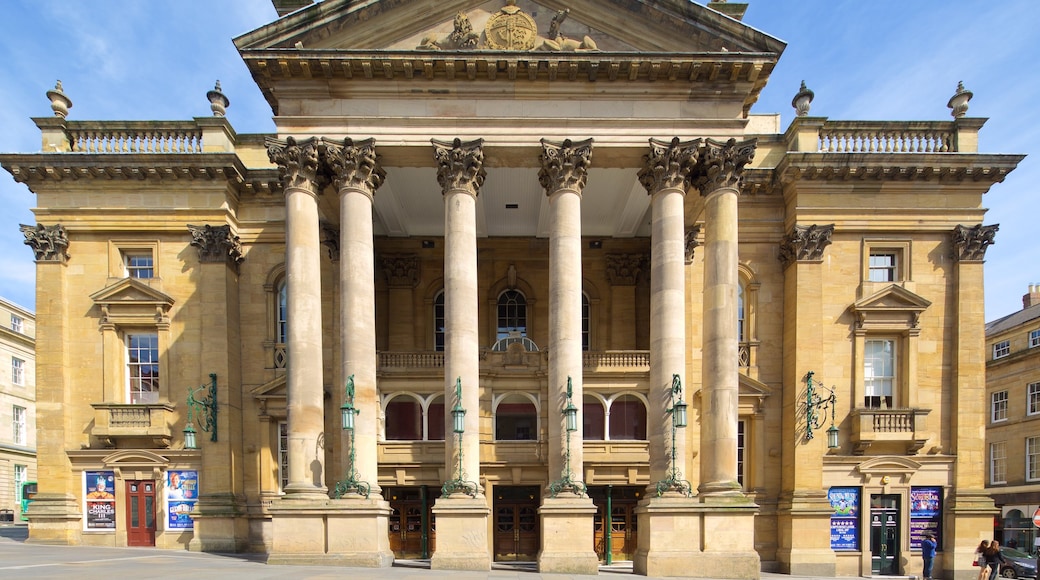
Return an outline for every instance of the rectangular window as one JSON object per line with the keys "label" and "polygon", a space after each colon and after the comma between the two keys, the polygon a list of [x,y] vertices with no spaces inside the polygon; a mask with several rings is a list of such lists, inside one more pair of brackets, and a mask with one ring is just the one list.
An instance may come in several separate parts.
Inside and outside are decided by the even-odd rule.
{"label": "rectangular window", "polygon": [[737,445],[737,473],[738,483],[743,487],[745,484],[745,467],[746,421],[740,420],[738,422]]}
{"label": "rectangular window", "polygon": [[18,406],[13,406],[13,421],[12,425],[13,435],[13,441],[15,445],[27,445],[27,435],[26,412],[25,408]]}
{"label": "rectangular window", "polygon": [[993,347],[993,359],[997,359],[1005,357],[1010,354],[1010,340],[1005,340],[994,344]]}
{"label": "rectangular window", "polygon": [[1040,413],[1040,383],[1030,383],[1027,388],[1027,411],[1028,415],[1032,415]]}
{"label": "rectangular window", "polygon": [[21,499],[18,495],[22,485],[28,481],[28,475],[27,466],[16,464],[14,466],[14,475],[15,491],[16,501]]}
{"label": "rectangular window", "polygon": [[279,435],[278,442],[278,455],[279,477],[280,491],[284,493],[289,481],[288,451],[287,447],[288,435],[287,422],[278,422]]}
{"label": "rectangular window", "polygon": [[14,314],[11,314],[11,328],[14,332],[23,333],[24,331],[24,322],[22,318]]}
{"label": "rectangular window", "polygon": [[890,339],[865,341],[864,371],[865,399],[863,404],[869,408],[893,408],[894,402],[893,395],[896,378],[895,373],[895,341]]}
{"label": "rectangular window", "polygon": [[157,334],[128,334],[127,339],[127,370],[129,402],[133,404],[140,404],[157,403],[159,399],[159,359],[158,338]]}
{"label": "rectangular window", "polygon": [[1040,480],[1040,436],[1036,436],[1026,438],[1026,481],[1035,481]]}
{"label": "rectangular window", "polygon": [[1032,348],[1040,346],[1040,329],[1037,329],[1030,332],[1029,337],[1029,347]]}
{"label": "rectangular window", "polygon": [[153,257],[150,251],[126,251],[123,253],[126,275],[131,278],[149,279],[154,277],[154,270]]}
{"label": "rectangular window", "polygon": [[869,256],[869,275],[868,279],[873,282],[893,282],[897,280],[897,255],[891,252],[877,253],[872,252]]}
{"label": "rectangular window", "polygon": [[991,400],[991,422],[998,422],[1007,420],[1008,398],[1008,391],[1004,390],[1004,391],[993,392]]}
{"label": "rectangular window", "polygon": [[12,357],[11,379],[13,385],[25,385],[25,361],[14,357]]}
{"label": "rectangular window", "polygon": [[995,442],[990,444],[990,480],[991,484],[999,484],[1006,483],[1007,467],[1006,442]]}

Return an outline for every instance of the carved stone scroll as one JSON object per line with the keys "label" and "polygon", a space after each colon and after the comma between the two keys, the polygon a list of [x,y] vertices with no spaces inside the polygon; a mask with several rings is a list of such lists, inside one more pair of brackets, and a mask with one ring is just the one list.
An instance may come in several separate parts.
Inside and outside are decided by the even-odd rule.
{"label": "carved stone scroll", "polygon": [[244,258],[239,237],[232,234],[229,224],[215,227],[208,224],[200,226],[187,224],[192,237],[191,245],[198,248],[200,262],[218,263],[229,261],[233,266],[242,262]]}
{"label": "carved stone scroll", "polygon": [[580,192],[584,189],[587,179],[587,175],[591,159],[593,139],[589,139],[575,143],[568,139],[560,143],[553,142],[542,139],[541,168],[538,176],[539,182],[548,195],[563,189]]}
{"label": "carved stone scroll", "polygon": [[46,226],[39,223],[35,225],[28,225],[20,224],[20,230],[25,237],[24,244],[28,245],[33,249],[36,261],[45,262],[55,262],[66,263],[70,256],[67,252],[69,241],[65,230],[61,224],[56,224],[52,226]]}
{"label": "carved stone scroll", "polygon": [[434,149],[434,157],[437,164],[437,178],[442,190],[442,194],[446,194],[452,191],[462,189],[476,196],[486,177],[486,172],[483,166],[484,156],[482,148],[483,140],[479,139],[463,143],[457,137],[452,143],[431,139]]}
{"label": "carved stone scroll", "polygon": [[822,260],[824,249],[830,244],[835,225],[831,224],[822,226],[814,224],[807,226],[795,225],[792,231],[781,244],[779,258],[784,268],[797,261],[817,261]]}
{"label": "carved stone scroll", "polygon": [[693,262],[695,253],[695,248],[700,245],[698,238],[701,229],[699,225],[694,225],[686,230],[685,235],[685,263],[690,264]]}
{"label": "carved stone scroll", "polygon": [[994,243],[995,235],[999,228],[999,224],[986,226],[979,224],[971,227],[960,225],[955,226],[953,233],[953,242],[955,249],[954,258],[959,261],[980,261],[984,260],[987,247]]}
{"label": "carved stone scroll", "polygon": [[319,148],[320,157],[329,171],[334,187],[338,190],[349,188],[366,193],[370,196],[384,183],[386,173],[379,163],[375,148],[375,140],[371,138],[356,142],[349,138],[340,143],[322,138]]}
{"label": "carved stone scroll", "polygon": [[609,254],[605,256],[606,260],[606,272],[609,283],[613,286],[631,286],[637,283],[640,275],[647,261],[646,256],[641,254]]}
{"label": "carved stone scroll", "polygon": [[405,254],[401,255],[385,255],[381,257],[381,264],[390,287],[405,288],[413,288],[417,286],[420,280],[420,262],[417,256],[412,254]]}
{"label": "carved stone scroll", "polygon": [[744,166],[752,160],[757,146],[757,138],[741,142],[731,139],[725,142],[720,142],[709,138],[705,140],[699,171],[691,180],[692,185],[700,191],[702,195],[706,195],[718,189],[727,187],[740,189]]}
{"label": "carved stone scroll", "polygon": [[326,180],[319,163],[318,139],[313,137],[300,141],[290,136],[284,141],[272,138],[265,139],[269,160],[278,166],[281,179],[285,188],[296,187],[308,188],[313,187],[315,192],[320,192],[321,187]]}
{"label": "carved stone scroll", "polygon": [[647,191],[651,195],[664,189],[681,189],[685,192],[689,184],[690,175],[698,165],[702,139],[684,142],[675,137],[669,142],[656,139],[650,139],[650,153],[644,157],[645,164],[638,174],[639,181]]}

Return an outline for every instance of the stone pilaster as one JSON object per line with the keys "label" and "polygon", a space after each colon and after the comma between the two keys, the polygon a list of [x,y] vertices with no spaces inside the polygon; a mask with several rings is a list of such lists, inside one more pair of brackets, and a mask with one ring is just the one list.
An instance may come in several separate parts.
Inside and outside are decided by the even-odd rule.
{"label": "stone pilaster", "polygon": [[421,263],[417,255],[411,254],[402,254],[398,255],[384,255],[380,257],[380,263],[389,288],[389,303],[393,305],[388,314],[389,351],[411,351],[416,349],[416,333],[414,329],[415,319],[413,291],[420,281],[420,271]]}
{"label": "stone pilaster", "polygon": [[325,177],[319,173],[318,139],[312,138],[301,141],[289,137],[284,141],[270,139],[266,141],[269,159],[278,166],[282,177],[286,201],[286,260],[288,333],[287,346],[290,356],[286,376],[287,390],[289,482],[285,490],[286,498],[327,500],[324,451],[322,439],[324,428],[323,372],[319,219],[317,198],[321,191]]}
{"label": "stone pilaster", "polygon": [[[437,518],[437,548],[430,564],[435,569],[489,570],[491,565],[487,532],[488,509],[479,480],[479,348],[477,259],[476,246],[476,198],[486,176],[481,139],[463,143],[459,138],[450,143],[432,139],[438,179],[445,202],[445,397],[446,425],[452,425],[450,412],[457,402],[467,410],[461,448],[457,436],[445,435],[445,470],[449,478],[474,481],[473,497],[462,493],[443,494],[435,503],[434,512]],[[455,394],[456,381],[461,381],[461,401]]]}
{"label": "stone pilaster", "polygon": [[[583,473],[582,415],[583,385],[581,302],[582,298],[581,199],[592,155],[592,141],[552,143],[543,138],[539,181],[549,198],[550,224],[549,280],[549,399],[548,421],[550,494],[544,498],[540,510],[542,522],[542,545],[538,556],[539,571],[547,573],[594,574],[598,573],[598,558],[594,550],[593,519],[596,509],[580,479]],[[563,410],[568,405],[568,386],[577,411],[579,431],[568,434]]]}
{"label": "stone pilaster", "polygon": [[637,348],[636,334],[632,330],[637,327],[637,307],[636,290],[639,279],[648,260],[646,254],[607,254],[606,259],[606,275],[611,288],[611,333],[609,349],[620,350],[632,350]]}

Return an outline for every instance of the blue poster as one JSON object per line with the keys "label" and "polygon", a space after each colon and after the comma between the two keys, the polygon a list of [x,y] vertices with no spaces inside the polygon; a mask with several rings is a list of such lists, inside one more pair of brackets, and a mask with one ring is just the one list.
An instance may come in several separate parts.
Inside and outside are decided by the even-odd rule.
{"label": "blue poster", "polygon": [[192,511],[198,499],[198,472],[194,470],[171,470],[166,472],[164,491],[167,515],[167,529],[193,529],[193,521],[188,514]]}
{"label": "blue poster", "polygon": [[860,509],[860,489],[856,487],[831,487],[828,492],[828,496],[833,512],[830,520],[831,530],[831,549],[837,551],[858,551],[859,547],[858,525]]}
{"label": "blue poster", "polygon": [[942,487],[912,487],[910,493],[910,546],[912,550],[919,550],[921,545],[921,537],[924,532],[929,532],[933,535],[937,545],[937,549],[941,550],[942,546],[941,530],[942,526]]}
{"label": "blue poster", "polygon": [[85,497],[86,530],[112,530],[116,529],[115,516],[116,509],[115,488],[115,473],[111,471],[85,471],[84,475]]}

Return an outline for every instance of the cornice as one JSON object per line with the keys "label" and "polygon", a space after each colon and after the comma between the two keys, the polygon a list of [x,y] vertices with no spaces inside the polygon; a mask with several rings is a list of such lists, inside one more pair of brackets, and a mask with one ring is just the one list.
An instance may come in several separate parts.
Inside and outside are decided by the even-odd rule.
{"label": "cornice", "polygon": [[916,181],[946,183],[979,182],[992,185],[1001,182],[1024,159],[1025,155],[995,154],[946,153],[800,153],[788,152],[775,169],[777,179],[781,184],[786,185],[800,181]]}
{"label": "cornice", "polygon": [[33,337],[14,331],[7,327],[0,327],[0,343],[13,345],[18,344],[27,349],[28,351],[33,352],[35,347],[35,340]]}

